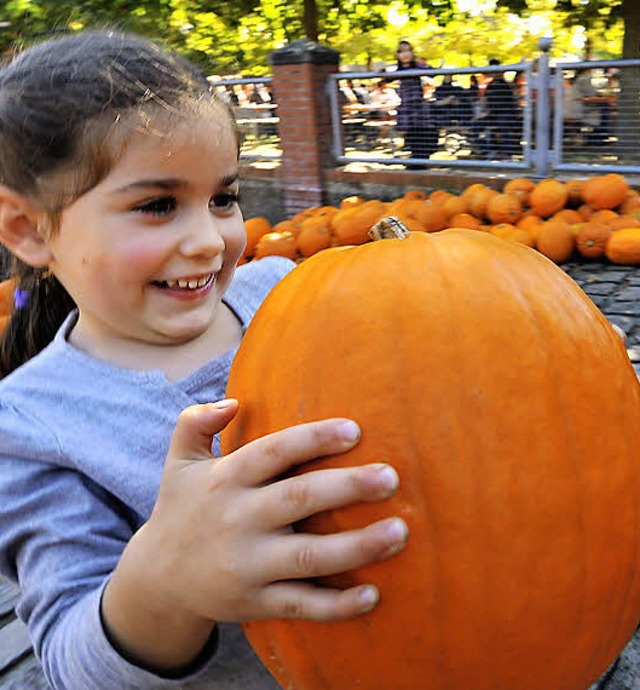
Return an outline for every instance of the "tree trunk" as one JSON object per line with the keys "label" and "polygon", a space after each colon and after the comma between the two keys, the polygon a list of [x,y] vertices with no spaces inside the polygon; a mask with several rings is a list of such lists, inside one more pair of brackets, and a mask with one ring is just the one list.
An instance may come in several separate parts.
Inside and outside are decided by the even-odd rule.
{"label": "tree trunk", "polygon": [[[617,140],[616,150],[619,162],[631,165],[638,165],[640,146],[640,129],[637,125],[640,108],[640,69],[636,67],[624,67],[619,70],[619,79],[620,91],[616,105],[615,132]],[[623,0],[623,9],[624,31],[622,59],[636,59],[640,57],[640,23],[637,18],[640,14],[640,0]]]}
{"label": "tree trunk", "polygon": [[637,21],[640,14],[640,0],[623,0],[623,10],[624,32],[622,56],[623,59],[635,59],[640,58],[640,22]]}
{"label": "tree trunk", "polygon": [[317,42],[318,38],[318,14],[316,0],[304,0],[304,16],[303,20],[305,33],[305,37]]}

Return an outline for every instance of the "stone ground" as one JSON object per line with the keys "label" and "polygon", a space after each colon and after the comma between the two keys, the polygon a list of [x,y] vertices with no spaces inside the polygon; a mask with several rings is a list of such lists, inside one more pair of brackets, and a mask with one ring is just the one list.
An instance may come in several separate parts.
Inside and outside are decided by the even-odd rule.
{"label": "stone ground", "polygon": [[[577,262],[563,265],[565,270],[585,291],[611,322],[621,327],[627,334],[627,350],[636,371],[640,376],[640,267],[615,266],[610,264]],[[47,690],[47,684],[40,668],[31,651],[24,627],[15,618],[13,610],[18,590],[0,577],[0,690]],[[621,655],[599,681],[587,690],[640,690],[640,632],[637,632]],[[541,688],[538,690],[556,690],[552,688]],[[502,687],[494,690],[509,690]]]}
{"label": "stone ground", "polygon": [[562,267],[583,289],[611,322],[621,327],[628,334],[627,351],[636,370],[640,375],[640,267],[618,266],[593,262],[576,262],[566,264]]}
{"label": "stone ground", "polygon": [[[616,266],[609,264],[577,262],[565,264],[563,268],[583,289],[611,322],[621,327],[627,335],[627,351],[636,371],[640,377],[640,267]],[[640,630],[634,636],[619,658],[597,683],[588,690],[640,690]]]}

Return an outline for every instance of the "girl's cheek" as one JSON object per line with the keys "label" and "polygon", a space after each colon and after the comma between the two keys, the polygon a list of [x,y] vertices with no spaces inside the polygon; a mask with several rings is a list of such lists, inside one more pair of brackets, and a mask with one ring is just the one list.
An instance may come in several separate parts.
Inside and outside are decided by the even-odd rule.
{"label": "girl's cheek", "polygon": [[175,252],[175,244],[171,241],[167,241],[158,233],[152,241],[148,238],[141,238],[137,241],[130,241],[126,244],[114,259],[123,274],[140,277],[148,274],[151,279],[157,277],[157,273]]}
{"label": "girl's cheek", "polygon": [[247,239],[246,232],[244,228],[244,222],[241,220],[234,229],[234,231],[227,236],[225,243],[225,258],[226,262],[231,262],[235,265],[242,255],[245,248]]}

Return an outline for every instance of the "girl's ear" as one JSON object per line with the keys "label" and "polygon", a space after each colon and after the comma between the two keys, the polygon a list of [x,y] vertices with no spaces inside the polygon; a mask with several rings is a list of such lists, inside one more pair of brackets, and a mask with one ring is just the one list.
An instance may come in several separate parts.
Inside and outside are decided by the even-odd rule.
{"label": "girl's ear", "polygon": [[0,242],[15,255],[24,262],[36,268],[46,267],[50,262],[52,257],[47,244],[37,230],[37,215],[31,205],[25,197],[5,185],[0,184]]}

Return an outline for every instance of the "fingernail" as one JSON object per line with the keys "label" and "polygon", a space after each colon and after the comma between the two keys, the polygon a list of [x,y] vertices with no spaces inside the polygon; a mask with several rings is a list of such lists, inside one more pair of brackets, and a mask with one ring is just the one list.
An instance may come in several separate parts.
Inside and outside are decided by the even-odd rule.
{"label": "fingernail", "polygon": [[394,518],[388,521],[386,528],[386,533],[390,542],[397,546],[403,545],[408,536],[408,530],[404,521],[399,518]]}
{"label": "fingernail", "polygon": [[397,473],[393,467],[385,464],[381,464],[378,466],[379,480],[383,488],[390,492],[395,490],[399,484],[399,478]]}
{"label": "fingernail", "polygon": [[235,401],[235,399],[226,399],[218,401],[212,403],[213,407],[218,410],[221,410],[226,408],[232,405]]}
{"label": "fingernail", "polygon": [[341,424],[338,431],[341,438],[346,441],[350,442],[354,442],[358,440],[360,436],[360,429],[358,425],[354,422],[349,419]]}
{"label": "fingernail", "polygon": [[379,593],[376,587],[370,586],[363,586],[359,593],[359,599],[364,613],[371,610],[375,607],[379,600]]}

